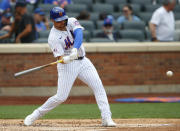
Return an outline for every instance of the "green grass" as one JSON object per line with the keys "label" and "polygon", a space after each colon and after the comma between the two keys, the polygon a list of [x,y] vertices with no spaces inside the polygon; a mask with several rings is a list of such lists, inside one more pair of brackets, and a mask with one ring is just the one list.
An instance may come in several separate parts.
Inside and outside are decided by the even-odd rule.
{"label": "green grass", "polygon": [[[115,118],[180,118],[180,103],[146,103],[126,104],[121,104],[117,103],[119,104],[111,104],[111,109],[113,114],[112,117]],[[61,119],[59,118],[68,119],[83,119],[100,118],[100,113],[96,104],[62,104],[44,116],[43,118],[47,119]],[[0,106],[0,119],[21,119],[25,118],[25,116],[29,114],[35,109],[40,106],[38,105],[25,105],[21,106]]]}

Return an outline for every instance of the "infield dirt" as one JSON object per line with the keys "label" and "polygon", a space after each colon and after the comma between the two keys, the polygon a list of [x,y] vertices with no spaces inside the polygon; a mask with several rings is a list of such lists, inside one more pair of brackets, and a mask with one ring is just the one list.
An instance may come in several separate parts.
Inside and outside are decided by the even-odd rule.
{"label": "infield dirt", "polygon": [[180,120],[178,119],[115,119],[113,120],[117,123],[117,127],[102,127],[101,124],[101,120],[99,119],[50,119],[46,119],[38,120],[31,126],[24,126],[23,124],[23,120],[21,119],[1,119],[0,122],[0,131],[180,131]]}

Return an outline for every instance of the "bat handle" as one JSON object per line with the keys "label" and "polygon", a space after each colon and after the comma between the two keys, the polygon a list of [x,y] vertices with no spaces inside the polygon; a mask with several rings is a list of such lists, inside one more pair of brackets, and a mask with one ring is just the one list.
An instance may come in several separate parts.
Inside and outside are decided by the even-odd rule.
{"label": "bat handle", "polygon": [[63,63],[63,59],[59,60],[57,60],[57,63]]}

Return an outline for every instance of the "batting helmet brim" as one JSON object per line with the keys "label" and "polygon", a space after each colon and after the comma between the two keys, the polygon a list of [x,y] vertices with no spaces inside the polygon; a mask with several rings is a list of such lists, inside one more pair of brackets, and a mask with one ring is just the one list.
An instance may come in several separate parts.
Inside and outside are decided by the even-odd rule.
{"label": "batting helmet brim", "polygon": [[68,16],[66,14],[65,16],[58,18],[54,19],[54,21],[58,22],[68,19]]}

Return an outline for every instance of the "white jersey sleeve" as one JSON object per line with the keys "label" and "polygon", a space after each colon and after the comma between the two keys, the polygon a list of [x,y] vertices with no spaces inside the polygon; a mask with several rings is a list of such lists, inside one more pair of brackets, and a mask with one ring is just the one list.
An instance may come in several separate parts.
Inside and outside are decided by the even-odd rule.
{"label": "white jersey sleeve", "polygon": [[48,43],[53,53],[54,57],[56,57],[64,55],[64,51],[61,43],[60,43],[56,34],[57,33],[53,31],[55,30],[51,30],[48,40]]}
{"label": "white jersey sleeve", "polygon": [[74,30],[77,30],[75,29],[80,28],[84,30],[84,28],[80,25],[79,21],[75,18],[72,17],[68,19],[68,28],[74,32]]}
{"label": "white jersey sleeve", "polygon": [[159,25],[159,24],[161,20],[161,14],[160,9],[157,9],[153,14],[151,20],[150,21],[152,24]]}

